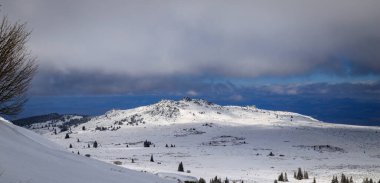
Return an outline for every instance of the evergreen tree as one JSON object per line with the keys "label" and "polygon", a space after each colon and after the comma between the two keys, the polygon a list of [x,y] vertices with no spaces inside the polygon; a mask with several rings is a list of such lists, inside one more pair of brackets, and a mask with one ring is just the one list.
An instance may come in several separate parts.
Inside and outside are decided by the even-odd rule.
{"label": "evergreen tree", "polygon": [[98,144],[96,140],[93,144],[93,147],[96,148],[98,147]]}
{"label": "evergreen tree", "polygon": [[346,183],[346,178],[344,174],[342,172],[341,176],[341,180],[340,183]]}
{"label": "evergreen tree", "polygon": [[90,148],[90,144],[88,144],[88,148]]}
{"label": "evergreen tree", "polygon": [[339,183],[337,176],[333,176],[333,178],[331,182],[332,183]]}
{"label": "evergreen tree", "polygon": [[71,145],[70,143],[69,148],[73,148],[72,143]]}
{"label": "evergreen tree", "polygon": [[313,181],[313,183],[316,183],[316,180],[314,176]]}
{"label": "evergreen tree", "polygon": [[181,161],[178,167],[178,171],[180,172],[184,172],[184,170],[183,163]]}
{"label": "evergreen tree", "polygon": [[85,131],[86,130],[85,126],[82,126],[82,130]]}
{"label": "evergreen tree", "polygon": [[65,138],[66,139],[70,138],[68,133],[66,133]]}
{"label": "evergreen tree", "polygon": [[308,174],[308,172],[306,171],[304,171],[304,179],[309,179]]}
{"label": "evergreen tree", "polygon": [[288,182],[288,180],[287,173],[285,171],[284,181],[287,182]]}
{"label": "evergreen tree", "polygon": [[274,183],[278,183],[278,181],[276,180],[274,180]]}
{"label": "evergreen tree", "polygon": [[80,142],[79,138],[77,138],[77,142]]}
{"label": "evergreen tree", "polygon": [[198,183],[206,183],[205,179],[201,178],[198,180]]}
{"label": "evergreen tree", "polygon": [[151,155],[150,162],[154,162],[153,155]]}
{"label": "evergreen tree", "polygon": [[221,179],[218,179],[216,175],[215,178],[210,180],[210,183],[222,183]]}
{"label": "evergreen tree", "polygon": [[278,181],[284,182],[284,178],[283,173],[281,173],[278,178]]}
{"label": "evergreen tree", "polygon": [[301,168],[298,168],[298,172],[296,176],[297,181],[298,180],[302,180],[304,178]]}
{"label": "evergreen tree", "polygon": [[134,159],[132,157],[131,162],[131,163],[135,163]]}
{"label": "evergreen tree", "polygon": [[224,182],[225,183],[229,183],[229,181],[227,177],[226,178]]}

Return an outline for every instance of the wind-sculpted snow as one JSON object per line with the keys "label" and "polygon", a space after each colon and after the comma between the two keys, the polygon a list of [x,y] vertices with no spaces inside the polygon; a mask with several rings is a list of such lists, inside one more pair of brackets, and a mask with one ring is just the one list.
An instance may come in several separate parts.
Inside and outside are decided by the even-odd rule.
{"label": "wind-sculpted snow", "polygon": [[[287,172],[290,182],[307,183],[313,180],[298,181],[293,178],[293,172],[300,167],[308,171],[310,177],[316,177],[317,182],[331,182],[331,177],[343,173],[354,178],[355,182],[361,182],[364,177],[380,179],[380,127],[372,127],[341,125],[322,122],[307,116],[291,112],[263,110],[252,106],[222,106],[205,101],[186,98],[178,101],[164,100],[156,104],[125,110],[114,110],[71,129],[70,138],[64,139],[66,133],[60,133],[56,135],[50,131],[44,135],[53,141],[61,145],[69,151],[79,152],[83,154],[90,154],[92,158],[111,163],[117,162],[120,166],[178,178],[191,177],[202,177],[207,180],[216,176],[227,177],[235,181],[243,180],[247,183],[257,182],[270,183],[282,172]],[[177,172],[179,162],[183,162],[185,173]],[[98,148],[93,148],[93,141],[99,142]],[[150,147],[144,147],[145,142],[149,142]],[[152,155],[155,162],[149,161]],[[107,130],[98,130],[102,127]],[[71,143],[73,148],[68,148]]]}

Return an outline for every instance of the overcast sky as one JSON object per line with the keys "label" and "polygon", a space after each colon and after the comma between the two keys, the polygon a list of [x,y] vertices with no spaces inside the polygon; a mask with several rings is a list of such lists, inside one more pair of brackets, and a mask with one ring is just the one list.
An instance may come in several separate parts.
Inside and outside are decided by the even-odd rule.
{"label": "overcast sky", "polygon": [[133,94],[141,92],[152,93],[169,92],[180,95],[199,95],[208,92],[221,92],[243,87],[256,88],[263,85],[272,85],[260,89],[293,94],[298,94],[305,85],[316,86],[315,82],[329,85],[352,84],[354,88],[363,88],[364,92],[379,93],[380,57],[380,0],[358,0],[279,1],[169,1],[79,0],[1,0],[1,16],[7,15],[12,21],[28,22],[28,27],[32,32],[29,46],[33,55],[37,56],[40,67],[32,86],[32,93],[40,95],[113,94]]}

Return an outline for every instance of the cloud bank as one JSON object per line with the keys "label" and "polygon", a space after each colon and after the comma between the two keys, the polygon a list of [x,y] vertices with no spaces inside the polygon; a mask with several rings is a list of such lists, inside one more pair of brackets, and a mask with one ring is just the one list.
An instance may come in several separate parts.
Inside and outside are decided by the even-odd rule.
{"label": "cloud bank", "polygon": [[72,93],[124,93],[144,91],[165,91],[170,89],[185,88],[190,95],[200,94],[194,88],[206,85],[203,80],[208,77],[242,77],[247,78],[270,77],[301,77],[316,73],[344,77],[353,77],[380,74],[380,5],[380,1],[358,1],[350,0],[326,1],[304,1],[300,0],[284,1],[168,1],[125,1],[117,0],[109,1],[85,0],[81,1],[11,0],[3,3],[2,14],[7,14],[13,20],[27,21],[33,32],[29,47],[39,59],[41,69],[35,81],[34,90],[38,93],[58,93],[62,90]]}

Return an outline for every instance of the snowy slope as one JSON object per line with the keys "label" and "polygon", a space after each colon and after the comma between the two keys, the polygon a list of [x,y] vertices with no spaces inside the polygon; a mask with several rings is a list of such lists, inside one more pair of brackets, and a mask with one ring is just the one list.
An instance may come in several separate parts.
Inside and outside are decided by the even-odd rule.
{"label": "snowy slope", "polygon": [[35,133],[12,124],[0,118],[0,183],[6,183],[23,182],[34,183],[84,183],[88,182],[95,183],[101,183],[110,182],[115,183],[120,182],[138,182],[143,183],[162,182],[169,182],[147,173],[138,172],[119,167],[82,156],[70,153],[50,141]]}
{"label": "snowy slope", "polygon": [[[380,179],[380,128],[331,124],[322,122],[307,116],[289,112],[264,110],[251,106],[242,107],[238,106],[222,106],[202,100],[193,100],[187,98],[179,101],[165,100],[158,103],[127,110],[112,110],[77,127],[73,127],[69,139],[65,139],[66,132],[55,135],[51,130],[43,135],[69,150],[83,154],[91,154],[91,157],[110,163],[117,161],[124,167],[151,172],[160,175],[175,175],[206,178],[207,180],[215,176],[228,177],[233,180],[244,180],[244,182],[272,182],[282,172],[287,172],[290,182],[311,182],[311,180],[294,180],[291,175],[299,167],[309,170],[309,177],[317,177],[317,182],[330,182],[332,176],[342,173],[352,176],[356,182],[360,182],[365,177]],[[179,162],[183,162],[185,167],[191,173],[178,173],[177,169]],[[153,146],[145,149],[142,142],[146,140],[151,141]],[[100,144],[98,148],[89,147],[95,140]],[[151,154],[156,162],[149,162]],[[275,156],[267,156],[271,151]],[[74,148],[68,148],[70,143]],[[169,147],[172,143],[176,147]]]}

